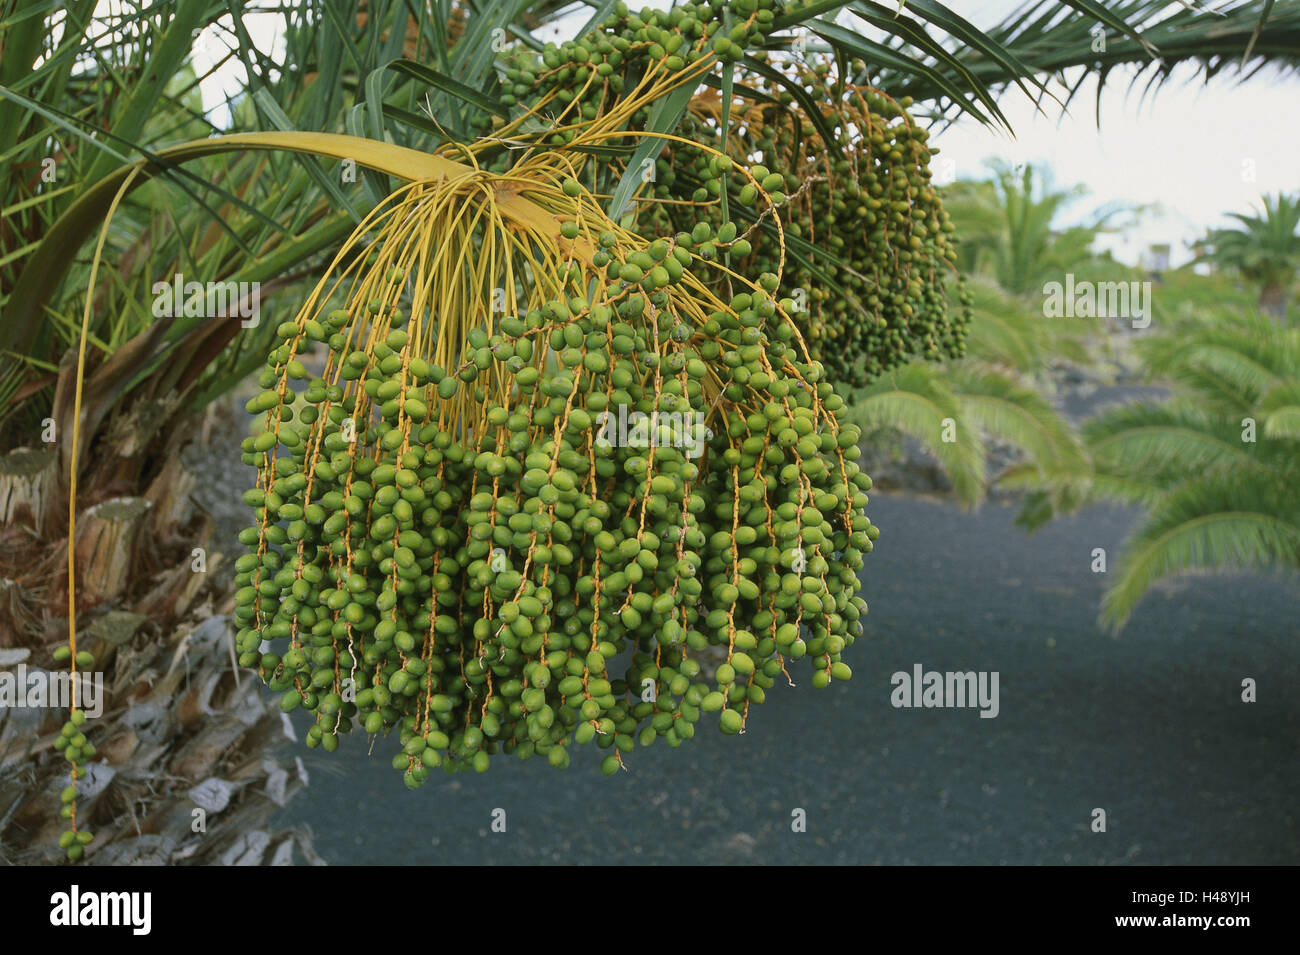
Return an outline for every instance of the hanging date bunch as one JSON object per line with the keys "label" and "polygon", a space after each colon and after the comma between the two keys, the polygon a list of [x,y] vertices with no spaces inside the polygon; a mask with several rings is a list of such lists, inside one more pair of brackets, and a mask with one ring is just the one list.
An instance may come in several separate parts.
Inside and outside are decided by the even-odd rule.
{"label": "hanging date bunch", "polygon": [[[877,532],[864,513],[870,479],[856,465],[858,433],[836,421],[842,402],[775,297],[779,274],[730,275],[736,292],[725,302],[714,295],[713,267],[689,233],[649,240],[614,224],[583,185],[580,156],[546,151],[501,175],[468,166],[462,176],[410,183],[364,221],[294,321],[283,324],[249,411],[263,417],[262,431],[244,442],[245,460],[259,469],[258,485],[244,496],[256,519],[240,536],[250,551],[236,562],[240,660],[282,694],[282,707],[313,713],[307,744],[333,750],[348,733],[396,735],[395,766],[413,788],[434,768],[485,770],[492,754],[541,755],[563,768],[581,745],[608,751],[601,768],[611,774],[635,745],[689,740],[703,718],[727,733],[743,732],[749,708],[798,662],[818,687],[851,674],[841,655],[861,632],[857,574]],[[709,645],[724,647],[726,660],[706,683],[696,656]],[[313,347],[327,355],[320,375],[310,374],[303,354]]]}
{"label": "hanging date bunch", "polygon": [[[546,140],[554,147],[572,143],[580,125],[616,117],[633,129],[648,123],[654,101],[636,96],[662,75],[710,66],[716,79],[697,91],[678,130],[683,142],[672,142],[647,173],[652,185],[637,210],[637,227],[645,234],[669,234],[701,222],[700,251],[752,274],[778,272],[782,283],[776,294],[833,382],[856,387],[917,356],[939,361],[964,355],[971,299],[957,270],[952,227],[932,180],[931,163],[938,150],[909,111],[911,104],[857,81],[867,73],[862,61],[838,62],[832,54],[775,31],[783,15],[799,5],[772,0],[712,0],[632,13],[622,1],[587,35],[534,53],[524,48],[512,54],[504,79],[506,101],[535,109],[561,124]],[[715,157],[693,147],[705,142],[736,162],[731,174],[718,178]],[[737,226],[739,242],[707,244],[728,221]],[[955,280],[955,305],[949,302],[948,280]]]}
{"label": "hanging date bunch", "polygon": [[[732,250],[732,263],[754,273],[776,268],[778,256],[790,258],[778,293],[808,341],[812,356],[823,362],[832,380],[855,387],[916,356],[937,359],[961,357],[970,316],[968,295],[955,268],[953,226],[931,181],[930,161],[939,150],[928,146],[928,133],[906,112],[912,104],[837,76],[831,58],[808,51],[798,57],[778,60],[757,50],[736,69],[730,108],[713,89],[697,94],[685,125],[687,138],[716,145],[738,160],[760,158],[748,169],[753,181],[737,175],[711,182],[706,158],[691,149],[673,149],[661,163],[659,195],[692,194],[696,201],[714,200],[714,223],[719,226],[725,214],[720,198],[725,187],[730,211],[743,232],[739,252]],[[680,208],[666,202],[658,213],[666,228],[681,220]],[[763,213],[774,209],[785,227],[780,241]],[[958,309],[951,309],[945,289],[947,279],[957,279]]]}

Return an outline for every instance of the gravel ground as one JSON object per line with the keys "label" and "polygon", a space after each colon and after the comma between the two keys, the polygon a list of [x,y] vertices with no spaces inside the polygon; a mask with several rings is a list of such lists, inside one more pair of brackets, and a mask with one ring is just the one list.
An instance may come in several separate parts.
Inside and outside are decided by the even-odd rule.
{"label": "gravel ground", "polygon": [[[872,607],[867,636],[849,651],[854,680],[822,691],[777,686],[739,738],[705,730],[673,753],[660,742],[629,757],[630,771],[607,779],[598,774],[596,751],[579,754],[565,773],[537,760],[500,759],[485,775],[434,775],[421,791],[409,792],[388,764],[396,742],[381,739],[367,756],[364,738],[351,738],[336,754],[305,753],[313,784],[280,815],[279,824],[311,824],[321,856],[335,864],[739,863],[938,864],[1294,864],[1300,861],[1296,788],[1300,781],[1300,663],[1293,583],[1259,577],[1201,578],[1151,594],[1118,639],[1099,632],[1094,619],[1105,580],[1089,570],[1092,547],[1105,547],[1112,558],[1136,518],[1132,512],[1098,507],[1027,536],[1013,526],[1014,508],[992,504],[970,516],[945,501],[876,493],[869,511],[884,532],[864,571],[865,595]],[[998,671],[1001,713],[983,720],[974,709],[894,709],[890,675],[920,663],[927,669]],[[1259,703],[1240,702],[1241,680],[1258,680]],[[1090,832],[1093,808],[1106,809],[1107,832]],[[806,833],[790,831],[795,809],[806,811]],[[505,810],[506,832],[492,831],[493,810]]]}

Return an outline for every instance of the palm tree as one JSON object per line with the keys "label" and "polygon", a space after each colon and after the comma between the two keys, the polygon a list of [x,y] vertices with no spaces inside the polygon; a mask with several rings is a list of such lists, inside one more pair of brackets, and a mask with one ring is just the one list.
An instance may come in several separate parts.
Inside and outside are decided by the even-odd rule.
{"label": "palm tree", "polygon": [[[1100,344],[1095,327],[1073,319],[1044,316],[1041,294],[1044,282],[1073,271],[1084,277],[1104,272],[1109,280],[1122,265],[1090,254],[1089,247],[1118,207],[1103,210],[1086,224],[1062,230],[1050,228],[1060,209],[1081,194],[1081,189],[1054,189],[1049,175],[1027,164],[1022,169],[993,161],[991,180],[955,182],[945,190],[945,206],[961,239],[957,252],[963,272],[978,277],[967,284],[973,310],[965,358],[936,368],[916,362],[882,376],[854,394],[854,419],[868,433],[897,432],[911,437],[937,461],[963,507],[977,506],[992,486],[1041,488],[1047,475],[1085,475],[1091,467],[1077,434],[1053,406],[1048,368],[1061,361],[1086,362]],[[1077,501],[1077,488],[1058,480],[1054,495],[1034,500],[1022,523],[1030,524],[1042,514]],[[993,442],[1015,447],[1023,458],[999,474],[988,474],[987,464]]]}
{"label": "palm tree", "polygon": [[934,458],[951,483],[954,495],[964,507],[976,507],[1003,476],[987,473],[991,443],[997,441],[1016,447],[1024,458],[1007,473],[1036,475],[1040,480],[1049,474],[1087,472],[1089,462],[1077,435],[1054,407],[1047,393],[1051,386],[1044,373],[1053,361],[1063,358],[1084,359],[1086,350],[1080,325],[1072,320],[1045,318],[1036,309],[987,280],[974,280],[968,285],[972,314],[967,357],[939,367],[919,360],[887,373],[853,395],[850,419],[862,427],[867,445],[884,432],[900,433],[913,439]]}
{"label": "palm tree", "polygon": [[945,191],[945,205],[961,238],[959,261],[966,271],[980,271],[994,278],[1002,289],[1017,295],[1039,295],[1045,282],[1058,279],[1063,272],[1085,269],[1092,257],[1089,249],[1098,234],[1107,229],[1109,220],[1127,209],[1113,205],[1094,214],[1087,222],[1063,229],[1052,227],[1062,210],[1086,192],[1081,185],[1066,189],[1054,188],[1049,170],[1041,170],[1028,163],[1019,168],[999,159],[988,163],[993,174],[992,180],[956,182]]}
{"label": "palm tree", "polygon": [[[81,824],[97,831],[98,860],[114,863],[282,859],[312,852],[307,835],[270,828],[270,816],[304,784],[293,765],[272,754],[283,737],[282,716],[230,668],[228,553],[209,516],[190,499],[205,476],[184,451],[211,396],[239,382],[267,329],[242,335],[239,320],[155,319],[149,308],[149,283],[176,270],[219,279],[258,271],[268,294],[295,281],[292,264],[334,241],[311,201],[295,202],[308,178],[283,167],[272,177],[262,156],[199,179],[175,173],[172,197],[151,186],[122,208],[107,248],[115,280],[98,288],[84,374],[81,419],[74,425],[79,307],[74,289],[86,290],[89,264],[65,249],[69,292],[23,319],[13,296],[37,249],[59,244],[54,224],[102,174],[154,139],[201,137],[216,130],[203,116],[190,56],[195,31],[211,27],[224,11],[206,4],[123,13],[78,3],[51,13],[29,3],[8,4],[0,25],[0,145],[7,158],[0,180],[0,339],[0,541],[0,660],[57,669],[52,653],[68,610],[64,574],[69,439],[76,425],[95,451],[80,455],[76,550],[82,594],[79,646],[91,651],[112,695],[93,735],[100,752],[81,779]],[[0,857],[9,864],[46,860],[64,824],[48,795],[68,769],[53,747],[62,717],[25,718],[40,711],[6,710],[0,719]],[[267,256],[250,267],[239,259],[256,248]],[[288,257],[271,254],[281,242],[295,250]],[[196,829],[193,809],[209,814]]]}
{"label": "palm tree", "polygon": [[[36,624],[41,604],[58,607],[59,518],[70,478],[81,481],[79,525],[87,535],[83,568],[106,588],[103,606],[118,614],[94,648],[131,690],[127,669],[139,631],[158,635],[169,650],[187,630],[174,625],[196,600],[176,560],[196,538],[175,462],[196,414],[264,357],[274,323],[244,334],[236,321],[154,320],[142,301],[155,278],[183,270],[213,281],[238,278],[286,296],[320,268],[367,208],[380,201],[417,155],[449,151],[495,130],[508,130],[476,155],[507,168],[521,148],[541,146],[554,131],[543,124],[514,128],[519,81],[510,76],[502,43],[540,53],[543,29],[569,7],[563,3],[433,4],[413,13],[404,5],[317,0],[287,7],[284,53],[258,51],[241,25],[242,4],[155,5],[105,17],[92,4],[48,5],[19,0],[0,19],[0,152],[5,158],[0,247],[0,434],[6,447],[32,446],[0,472],[5,516],[27,559],[5,593],[20,647],[47,663],[51,637]],[[1295,10],[1260,0],[1235,4],[1224,18],[1162,12],[1162,4],[1139,3],[1119,16],[1088,0],[1034,4],[1016,20],[984,35],[942,5],[849,4],[846,16],[885,30],[883,43],[834,21],[844,3],[784,4],[772,20],[773,33],[807,25],[859,80],[932,105],[937,114],[961,108],[989,122],[1003,121],[994,94],[1012,82],[1047,92],[1044,77],[1072,66],[1108,70],[1119,63],[1150,63],[1158,46],[1170,62],[1191,56],[1216,65],[1224,52],[1295,68]],[[256,781],[265,725],[247,729],[250,758],[231,764],[217,744],[233,724],[197,727],[192,716],[218,699],[237,712],[235,689],[214,681],[220,691],[138,727],[125,711],[111,714],[107,735],[127,741],[113,753],[119,786],[95,791],[104,820],[144,806],[154,828],[174,823],[204,773],[220,769],[235,803],[268,786],[284,794],[284,779]],[[195,34],[203,29],[223,36],[248,79],[230,112],[251,137],[173,145],[220,130],[196,110],[187,65]],[[50,827],[31,795],[49,789],[60,763],[44,757],[28,764],[6,759],[1,808],[6,849]],[[672,134],[697,88],[705,82],[760,103],[773,97],[737,76],[748,63],[708,71],[617,126],[653,136]],[[606,163],[600,180],[620,212],[638,190],[643,160],[655,160],[662,141],[591,147]],[[104,237],[108,276],[82,312],[94,262],[79,256],[111,207],[118,213]],[[157,775],[146,738],[152,731],[159,746],[177,748],[164,785],[144,791],[139,781]],[[85,450],[71,475],[65,437],[49,452],[39,442],[48,418],[62,437],[78,431]],[[323,159],[365,157],[359,188],[345,191]],[[1097,57],[1088,30],[1098,17],[1116,34],[1110,53]],[[157,843],[155,857],[195,858],[192,844]],[[834,249],[817,252],[832,267],[849,265]],[[194,674],[221,676],[214,654]],[[351,134],[329,148],[315,131]],[[83,416],[74,416],[72,395],[84,384]],[[88,345],[84,373],[72,353],[82,340]],[[100,508],[118,496],[150,503]],[[785,80],[789,104],[808,97]],[[605,2],[583,33],[614,8]],[[783,51],[789,42],[770,36],[765,45]],[[107,841],[132,835],[125,822]],[[155,585],[146,569],[169,575]],[[56,181],[42,178],[53,159]],[[998,418],[987,401],[984,421]]]}
{"label": "palm tree", "polygon": [[1219,309],[1136,343],[1152,379],[1174,390],[1169,399],[1124,405],[1102,412],[1084,423],[1083,434],[1093,472],[1048,476],[1058,500],[1069,511],[1089,501],[1111,500],[1140,505],[1147,513],[1142,525],[1126,543],[1114,581],[1104,597],[1102,619],[1108,626],[1121,627],[1155,583],[1178,574],[1247,569],[1300,569],[1300,502],[1293,489],[1300,476],[1300,331],[1279,327],[1262,314]]}
{"label": "palm tree", "polygon": [[1215,265],[1236,271],[1245,279],[1259,286],[1258,308],[1279,319],[1284,319],[1300,268],[1300,195],[1279,194],[1262,198],[1263,215],[1229,214],[1240,223],[1240,228],[1212,229],[1197,247]]}

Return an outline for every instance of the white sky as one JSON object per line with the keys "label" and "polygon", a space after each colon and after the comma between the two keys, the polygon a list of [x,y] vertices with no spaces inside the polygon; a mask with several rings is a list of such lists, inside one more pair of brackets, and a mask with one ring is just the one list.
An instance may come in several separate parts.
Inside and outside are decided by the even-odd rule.
{"label": "white sky", "polygon": [[[1224,213],[1253,211],[1261,194],[1300,190],[1300,79],[1264,71],[1245,84],[1236,84],[1229,68],[1207,86],[1188,65],[1139,104],[1146,77],[1130,92],[1126,70],[1113,70],[1102,96],[1100,129],[1095,123],[1096,84],[1091,79],[1077,95],[1068,114],[1062,115],[1059,105],[1048,104],[1047,115],[1037,115],[1029,98],[1014,88],[999,100],[1015,137],[964,118],[931,139],[944,160],[951,160],[957,178],[984,178],[990,157],[1049,166],[1056,187],[1085,185],[1088,195],[1064,209],[1055,225],[1072,225],[1105,205],[1115,202],[1153,206],[1134,226],[1099,240],[1098,248],[1109,248],[1117,258],[1134,265],[1152,242],[1170,242],[1175,267],[1190,258],[1187,246],[1208,228],[1230,224]],[[1021,6],[1021,0],[947,0],[948,7],[982,28],[990,27]],[[264,49],[273,45],[277,16],[263,15],[245,18],[251,37]],[[221,86],[235,79],[229,74],[215,76],[202,87],[206,107],[221,103]],[[590,15],[585,7],[559,23],[560,36],[572,35]],[[196,69],[207,67],[211,44],[202,34],[196,45]],[[670,6],[667,0],[629,3],[633,8]],[[847,26],[862,22],[844,13],[840,19]]]}
{"label": "white sky", "polygon": [[[981,178],[983,161],[991,157],[1050,166],[1057,187],[1084,184],[1089,196],[1068,207],[1056,224],[1070,225],[1112,201],[1156,206],[1133,227],[1097,243],[1130,264],[1153,242],[1170,242],[1175,267],[1191,258],[1186,246],[1210,227],[1233,224],[1224,213],[1253,211],[1261,194],[1300,190],[1300,80],[1266,70],[1242,85],[1228,68],[1207,85],[1193,66],[1178,67],[1172,78],[1143,99],[1146,75],[1130,90],[1128,79],[1137,71],[1113,70],[1103,91],[1098,128],[1095,79],[1090,79],[1076,96],[1067,115],[1049,105],[1046,116],[1036,115],[1031,100],[1018,90],[1009,91],[998,101],[1015,134],[1015,139],[970,120],[960,121],[931,139],[944,157],[955,161],[957,178]],[[979,26],[988,26],[1018,4],[1004,0],[958,0],[950,5]]]}

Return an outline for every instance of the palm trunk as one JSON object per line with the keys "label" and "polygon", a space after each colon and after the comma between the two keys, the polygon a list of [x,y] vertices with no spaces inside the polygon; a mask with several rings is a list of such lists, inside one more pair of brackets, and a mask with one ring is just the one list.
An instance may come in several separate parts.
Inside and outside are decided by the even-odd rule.
{"label": "palm trunk", "polygon": [[[196,510],[188,495],[196,477],[181,465],[179,453],[165,453],[152,481],[137,481],[140,493],[92,503],[102,486],[83,475],[82,492],[89,504],[77,518],[78,648],[91,650],[103,680],[102,714],[87,720],[84,732],[97,749],[78,784],[77,825],[96,834],[85,855],[86,864],[290,864],[301,859],[316,863],[309,830],[272,830],[269,819],[307,782],[300,763],[277,755],[289,731],[287,720],[254,678],[238,673],[233,652],[232,596],[220,553],[206,551],[212,520]],[[0,533],[0,669],[64,670],[51,655],[67,636],[65,583],[66,542],[33,533],[36,515],[57,510],[45,497],[55,485],[44,451],[0,457],[0,504],[14,517]],[[59,791],[69,783],[69,765],[52,746],[68,713],[63,708],[0,707],[0,864],[66,862],[55,844],[68,823],[60,817]],[[120,474],[123,463],[138,473],[144,463],[100,448],[85,457],[91,475]]]}
{"label": "palm trunk", "polygon": [[18,448],[0,458],[0,526],[30,525],[39,535],[44,533],[49,499],[55,495],[57,487],[56,456],[54,451]]}
{"label": "palm trunk", "polygon": [[1261,311],[1281,323],[1285,321],[1287,305],[1288,289],[1282,282],[1269,282],[1262,287],[1259,299],[1258,306]]}

